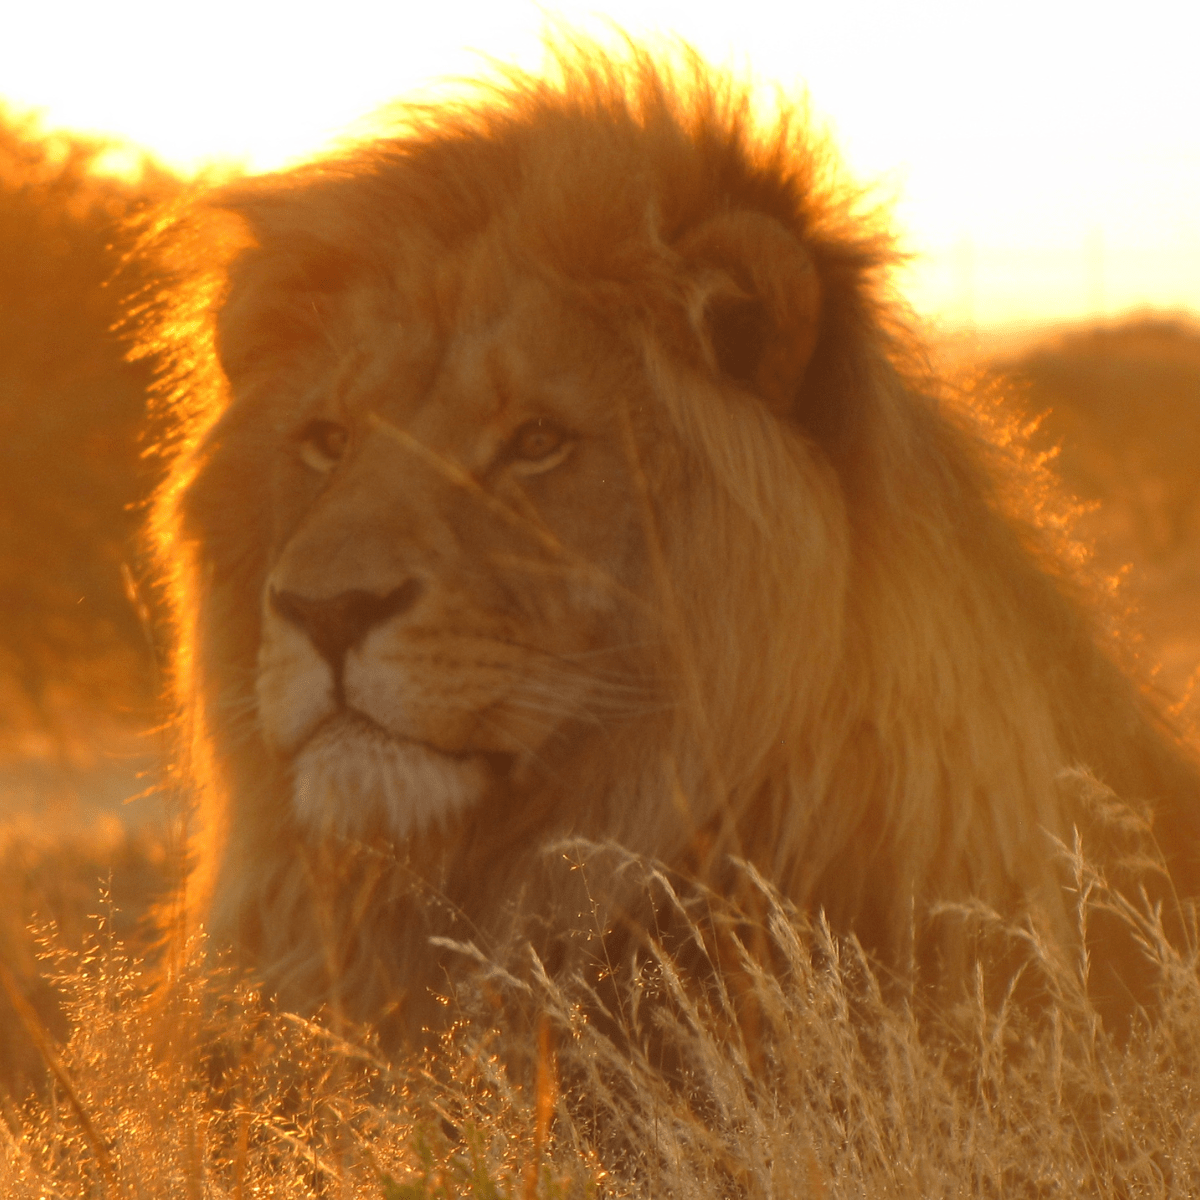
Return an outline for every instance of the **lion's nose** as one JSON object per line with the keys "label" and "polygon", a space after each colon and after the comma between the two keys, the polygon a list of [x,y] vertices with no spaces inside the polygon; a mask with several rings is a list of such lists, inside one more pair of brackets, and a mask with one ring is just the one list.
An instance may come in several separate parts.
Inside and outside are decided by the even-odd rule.
{"label": "lion's nose", "polygon": [[371,628],[411,608],[424,589],[419,579],[412,578],[383,596],[362,590],[349,590],[327,599],[312,599],[293,592],[270,589],[270,605],[277,614],[305,631],[315,648],[329,664],[339,671],[346,652],[359,642]]}

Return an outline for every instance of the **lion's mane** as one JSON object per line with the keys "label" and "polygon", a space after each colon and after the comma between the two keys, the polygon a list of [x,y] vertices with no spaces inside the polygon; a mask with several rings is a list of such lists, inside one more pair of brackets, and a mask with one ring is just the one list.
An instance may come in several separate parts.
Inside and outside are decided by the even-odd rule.
{"label": "lion's mane", "polygon": [[[165,216],[147,238],[164,282],[144,307],[144,346],[162,361],[173,467],[157,501],[152,535],[173,616],[175,682],[187,774],[196,799],[185,912],[219,945],[234,943],[289,1003],[311,1009],[333,997],[366,1017],[399,1005],[408,1024],[429,1020],[424,996],[443,987],[445,964],[428,936],[500,937],[520,913],[549,917],[564,905],[562,876],[545,868],[545,845],[572,835],[619,845],[719,882],[731,854],[750,861],[788,897],[899,960],[934,901],[978,898],[1008,914],[1037,908],[1048,927],[1069,938],[1069,907],[1052,839],[1069,843],[1083,819],[1064,775],[1080,766],[1149,812],[1179,890],[1197,890],[1197,774],[1172,733],[1126,672],[1083,600],[1059,525],[1046,516],[1045,478],[983,402],[929,381],[887,286],[894,251],[882,224],[841,184],[827,148],[793,109],[756,124],[748,93],[689,58],[672,69],[637,49],[619,61],[586,46],[562,51],[555,79],[516,76],[460,103],[400,110],[397,132],[308,167],[225,187]],[[494,243],[491,253],[582,307],[633,365],[616,435],[630,464],[623,500],[638,529],[638,616],[624,632],[645,645],[615,662],[644,698],[640,708],[578,724],[543,778],[509,784],[505,799],[403,839],[376,829],[320,837],[298,821],[284,775],[264,745],[256,690],[265,593],[282,519],[267,465],[277,430],[259,419],[279,363],[314,352],[348,274],[377,271],[379,293],[409,287],[429,340],[448,339],[455,307],[437,287],[436,263]],[[592,530],[618,518],[598,505],[579,518]],[[600,351],[579,344],[580,364],[596,371]],[[337,336],[342,360],[364,348]]]}

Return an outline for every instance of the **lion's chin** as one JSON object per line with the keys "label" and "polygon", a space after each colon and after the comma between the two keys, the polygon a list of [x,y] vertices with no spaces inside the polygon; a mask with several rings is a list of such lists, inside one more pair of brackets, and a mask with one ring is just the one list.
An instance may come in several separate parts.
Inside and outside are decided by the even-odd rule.
{"label": "lion's chin", "polygon": [[397,740],[378,727],[365,722],[338,719],[322,727],[304,746],[294,760],[293,805],[299,822],[316,834],[363,838],[374,833],[404,839],[440,826],[481,800],[488,784],[487,768],[483,759],[452,757],[419,743]]}

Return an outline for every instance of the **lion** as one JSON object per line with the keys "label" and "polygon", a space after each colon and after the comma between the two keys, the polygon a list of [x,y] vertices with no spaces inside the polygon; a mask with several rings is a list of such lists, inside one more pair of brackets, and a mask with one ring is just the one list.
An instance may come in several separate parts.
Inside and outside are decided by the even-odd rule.
{"label": "lion", "polygon": [[757,118],[749,89],[691,57],[674,65],[637,46],[621,57],[582,44],[560,50],[554,76],[511,75],[456,103],[398,109],[394,131],[305,166],[220,186],[160,219],[147,239],[162,282],[143,311],[143,351],[161,359],[172,464],[153,513],[152,538],[172,614],[173,675],[186,771],[196,798],[183,914],[218,947],[232,946],[289,1008],[333,1007],[420,1036],[452,982],[447,935],[495,945],[528,917],[555,921],[578,874],[545,866],[566,838],[613,844],[719,887],[734,859],[748,862],[786,898],[899,964],[935,906],[976,899],[1006,914],[1033,913],[1066,944],[1073,931],[1057,843],[1070,844],[1085,817],[1064,779],[1081,767],[1149,814],[1176,895],[1196,894],[1198,769],[1095,612],[1047,495],[1044,476],[980,399],[933,381],[888,279],[898,255],[885,218],[867,212],[798,108]]}

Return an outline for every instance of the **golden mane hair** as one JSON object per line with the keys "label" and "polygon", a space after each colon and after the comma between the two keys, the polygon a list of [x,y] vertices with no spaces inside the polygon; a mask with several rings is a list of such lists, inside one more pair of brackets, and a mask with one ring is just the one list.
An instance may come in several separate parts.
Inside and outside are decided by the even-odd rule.
{"label": "golden mane hair", "polygon": [[[560,50],[555,77],[514,74],[456,103],[398,108],[396,133],[292,171],[223,186],[165,215],[146,239],[164,282],[143,311],[143,348],[161,359],[173,465],[152,517],[153,544],[173,614],[175,694],[196,810],[186,911],[219,944],[235,944],[290,1004],[312,1009],[333,998],[366,1017],[399,1005],[410,1030],[430,1018],[426,995],[445,986],[446,965],[430,934],[499,939],[522,919],[572,910],[544,849],[567,836],[609,841],[719,884],[731,855],[749,860],[789,898],[900,963],[932,903],[977,898],[1009,915],[1035,910],[1055,936],[1072,936],[1056,840],[1094,836],[1071,775],[1080,766],[1149,814],[1177,890],[1197,892],[1197,769],[1089,611],[1060,527],[1045,516],[1046,479],[984,400],[930,381],[887,282],[895,251],[884,227],[839,180],[830,152],[796,108],[757,121],[749,91],[686,54],[673,66],[637,47],[621,58],[582,44]],[[641,648],[616,654],[611,669],[651,704],[585,714],[550,742],[553,769],[531,783],[509,780],[499,801],[404,839],[365,829],[357,837],[322,837],[298,823],[283,771],[264,746],[257,682],[268,580],[301,500],[271,480],[281,430],[323,354],[357,386],[354,362],[384,353],[381,330],[417,330],[435,361],[472,337],[458,314],[502,296],[514,275],[532,280],[606,340],[576,347],[581,375],[612,369],[606,412],[628,469],[623,492],[574,514],[575,545],[538,543],[542,576],[490,560],[479,569],[535,604],[551,594],[553,573],[587,577],[589,548],[625,519],[639,548],[627,582],[594,585],[637,592],[613,627]],[[404,430],[394,436],[441,497],[491,486],[441,465]],[[393,295],[399,316],[380,324],[369,312]],[[318,444],[322,471],[343,451]]]}

